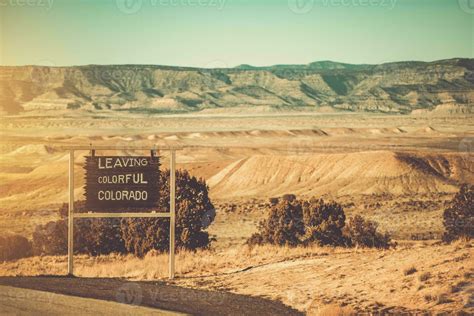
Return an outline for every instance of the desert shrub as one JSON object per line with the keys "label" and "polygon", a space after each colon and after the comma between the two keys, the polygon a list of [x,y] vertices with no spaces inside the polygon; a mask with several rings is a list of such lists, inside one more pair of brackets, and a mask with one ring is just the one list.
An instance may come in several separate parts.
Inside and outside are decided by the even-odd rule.
{"label": "desert shrub", "polygon": [[259,232],[252,235],[247,243],[251,245],[268,243],[269,244],[297,246],[300,242],[300,238],[304,233],[304,224],[302,220],[302,210],[301,203],[296,200],[288,201],[290,200],[281,199],[278,204],[271,206],[269,217],[259,224]]}
{"label": "desert shrub", "polygon": [[[169,246],[169,219],[157,218],[112,219],[106,218],[104,219],[75,219],[74,224],[74,252],[92,255],[115,253],[132,253],[141,257],[151,250],[167,251]],[[204,181],[191,176],[187,171],[177,171],[176,178],[176,247],[191,250],[207,247],[210,242],[209,234],[203,230],[215,219],[215,209],[208,195],[208,188]],[[37,226],[33,236],[33,247],[36,255],[54,255],[67,253],[67,224],[68,204],[63,204],[59,210],[61,220]],[[169,212],[169,172],[160,173],[160,195],[159,204],[155,211],[160,212]],[[75,212],[85,212],[85,201],[77,201],[74,206]],[[140,210],[127,209],[123,210],[132,212]]]}
{"label": "desert shrub", "polygon": [[280,198],[283,200],[291,202],[296,200],[296,195],[292,194],[285,194]]}
{"label": "desert shrub", "polygon": [[302,202],[303,218],[305,229],[305,236],[304,243],[310,243],[315,242],[321,245],[343,246],[347,244],[347,241],[342,232],[342,230],[345,224],[345,215],[342,206],[335,202],[330,202],[326,203],[323,199],[314,199]]}
{"label": "desert shrub", "polygon": [[374,248],[389,248],[391,239],[388,233],[383,234],[377,231],[378,226],[376,222],[368,220],[365,220],[361,215],[357,215],[351,218],[346,226],[344,231],[353,246],[367,247]]}
{"label": "desert shrub", "polygon": [[410,267],[405,268],[403,272],[405,276],[407,276],[413,274],[417,272],[417,270],[414,266],[410,266]]}
{"label": "desert shrub", "polygon": [[322,305],[320,301],[316,300],[309,306],[306,315],[311,316],[354,316],[358,313],[350,306],[342,306],[335,304]]}
{"label": "desert shrub", "polygon": [[[204,180],[193,177],[186,171],[177,170],[176,175],[176,249],[194,249],[207,247],[210,243],[210,239],[208,233],[203,230],[215,219],[215,209],[208,195],[208,188]],[[121,228],[126,250],[138,256],[142,257],[149,251],[153,249],[161,251],[166,251],[169,246],[169,219],[139,218],[122,220]],[[169,199],[169,171],[160,172],[160,194],[158,211],[163,212],[169,212],[170,208]]]}
{"label": "desert shrub", "polygon": [[32,255],[32,247],[30,241],[26,238],[22,236],[18,235],[9,235],[5,236],[0,236],[0,261],[5,261],[14,260],[30,256]]}
{"label": "desert shrub", "polygon": [[[79,254],[97,255],[101,254],[120,253],[125,253],[125,248],[121,233],[120,220],[114,219],[74,219],[74,253]],[[62,255],[67,254],[68,223],[66,218],[57,221],[53,221],[46,224],[37,226],[33,234],[33,251],[35,255]],[[79,212],[83,211],[84,203],[78,202],[75,211]],[[61,213],[64,207],[61,207],[59,211]]]}
{"label": "desert shrub", "polygon": [[442,240],[449,242],[459,238],[472,239],[474,236],[474,185],[462,185],[459,192],[454,197],[451,202],[449,207],[443,212],[443,224],[445,228],[445,233]]}
{"label": "desert shrub", "polygon": [[268,199],[270,200],[269,201],[270,205],[276,205],[278,203],[279,199],[280,198],[272,197]]}
{"label": "desert shrub", "polygon": [[345,217],[344,212],[341,206],[334,202],[325,203],[322,199],[312,199],[307,202],[291,198],[280,199],[278,203],[272,206],[268,218],[259,224],[259,231],[251,236],[246,243],[251,245],[268,243],[269,244],[295,246],[299,244],[317,243],[323,245],[329,245],[338,246],[347,244],[346,238],[342,235],[342,228],[344,227]]}
{"label": "desert shrub", "polygon": [[48,222],[47,224],[41,225],[36,226],[35,230],[33,233],[33,251],[34,255],[62,255],[67,254],[67,221],[63,219],[61,220]]}
{"label": "desert shrub", "polygon": [[420,282],[424,282],[430,279],[431,277],[431,273],[429,272],[425,272],[423,273],[419,276],[419,280]]}
{"label": "desert shrub", "polygon": [[122,237],[121,224],[121,219],[105,218],[103,219],[83,219],[75,220],[75,228],[78,227],[74,237],[77,242],[77,247],[75,246],[78,252],[93,255],[116,253],[126,253],[125,243]]}

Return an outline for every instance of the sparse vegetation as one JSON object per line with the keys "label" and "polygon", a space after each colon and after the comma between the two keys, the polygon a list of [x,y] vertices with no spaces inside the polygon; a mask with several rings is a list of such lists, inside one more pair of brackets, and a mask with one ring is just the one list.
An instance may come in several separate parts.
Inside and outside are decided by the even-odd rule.
{"label": "sparse vegetation", "polygon": [[[193,177],[186,171],[177,171],[176,178],[177,189],[176,196],[176,247],[179,249],[186,249],[193,250],[207,247],[211,241],[207,232],[203,231],[215,218],[215,209],[208,195],[208,188],[204,180]],[[147,252],[153,249],[162,251],[166,251],[169,246],[169,220],[165,219],[156,219],[139,218],[135,219],[124,219],[122,222],[122,234],[127,252],[143,257]],[[169,212],[169,172],[165,170],[160,174],[160,195],[159,208],[161,212]]]}
{"label": "sparse vegetation", "polygon": [[270,244],[295,246],[301,243],[300,237],[304,234],[304,225],[302,219],[302,209],[301,202],[294,199],[281,199],[277,204],[272,206],[270,213],[268,218],[259,224],[259,232],[252,235],[248,241],[248,244],[252,245],[259,244]]}
{"label": "sparse vegetation", "polygon": [[388,233],[383,234],[377,231],[377,222],[366,220],[358,215],[350,220],[349,225],[345,226],[346,217],[342,205],[336,202],[326,202],[322,199],[313,198],[308,200],[298,200],[293,194],[287,194],[276,201],[274,197],[270,201],[270,212],[268,218],[260,222],[258,232],[252,235],[246,242],[250,245],[265,244],[286,245],[295,246],[301,244],[305,245],[314,244],[322,246],[357,246],[375,248],[389,248],[392,244]]}
{"label": "sparse vegetation", "polygon": [[[381,261],[381,252],[370,249],[331,248],[312,245],[292,247],[288,246],[266,245],[248,247],[243,245],[216,251],[212,249],[199,249],[195,251],[179,251],[176,256],[176,274],[180,277],[175,280],[176,285],[209,290],[234,288],[236,293],[245,294],[252,293],[281,301],[304,312],[314,299],[314,308],[320,308],[331,299],[331,304],[346,304],[360,313],[368,313],[381,314],[384,309],[394,306],[394,301],[405,303],[406,309],[390,309],[385,313],[410,315],[419,310],[420,304],[428,293],[433,299],[423,307],[429,312],[451,311],[461,309],[470,296],[470,279],[464,280],[467,284],[457,286],[457,291],[453,296],[449,284],[460,277],[469,278],[472,274],[466,270],[470,263],[471,257],[463,257],[458,261],[451,260],[466,251],[453,244],[426,244],[417,241],[418,247],[401,244],[396,250],[385,252]],[[79,277],[95,277],[99,278],[122,277],[153,281],[167,279],[169,255],[151,250],[144,258],[128,255],[113,254],[100,256],[76,255],[75,260],[75,274]],[[67,256],[38,256],[13,262],[0,263],[0,275],[6,276],[23,275],[64,274],[66,270]],[[406,289],[414,280],[413,276],[404,278],[401,271],[399,274],[393,272],[402,262],[423,272],[429,272],[436,277],[432,282],[423,284],[423,288],[416,292]],[[441,304],[435,305],[438,299],[438,293],[444,293],[454,304]],[[341,296],[339,284],[350,284]],[[380,297],[381,288],[387,288],[386,296]],[[374,306],[377,301],[386,307]]]}
{"label": "sparse vegetation", "polygon": [[356,311],[353,308],[349,306],[342,306],[335,304],[331,304],[322,306],[318,306],[318,304],[315,304],[315,306],[310,306],[307,313],[308,316],[353,316],[357,315]]}
{"label": "sparse vegetation", "polygon": [[407,268],[403,271],[405,276],[407,276],[413,274],[417,272],[417,269],[413,266],[411,266]]}
{"label": "sparse vegetation", "polygon": [[0,236],[0,261],[6,261],[18,259],[30,256],[32,252],[32,249],[30,241],[24,237],[19,235],[8,235],[6,236]]}
{"label": "sparse vegetation", "polygon": [[38,225],[35,230],[33,234],[33,251],[34,255],[63,255],[67,253],[67,221],[63,219],[58,221],[52,221],[44,225]]}
{"label": "sparse vegetation", "polygon": [[[136,218],[118,220],[114,219],[83,219],[75,221],[74,245],[75,253],[82,253],[92,255],[116,253],[132,253],[141,258],[150,250],[166,251],[169,246],[169,219]],[[215,215],[214,207],[208,195],[208,189],[205,182],[192,176],[186,171],[177,171],[176,180],[177,184],[176,219],[176,248],[193,250],[199,248],[208,247],[210,240],[207,232],[203,231],[214,219]],[[38,226],[33,235],[33,243],[34,253],[38,255],[52,255],[65,254],[67,250],[67,203],[59,209],[61,220]],[[158,209],[161,212],[169,212],[169,171],[163,171],[160,177],[160,197]],[[84,201],[77,201],[74,209],[79,212],[86,211]]]}
{"label": "sparse vegetation", "polygon": [[365,220],[361,215],[357,215],[351,218],[345,228],[345,232],[350,240],[353,246],[367,247],[374,248],[389,248],[391,239],[388,233],[383,234],[377,231],[377,223],[373,221]]}
{"label": "sparse vegetation", "polygon": [[445,233],[443,237],[443,240],[450,242],[456,239],[472,239],[474,236],[474,185],[462,185],[459,192],[454,197],[451,202],[449,207],[443,212],[443,224],[445,228]]}
{"label": "sparse vegetation", "polygon": [[344,227],[346,218],[342,206],[335,202],[329,202],[327,203],[323,200],[314,198],[310,200],[302,202],[303,208],[303,219],[305,226],[305,243],[310,243],[314,242],[320,245],[343,246],[348,244],[348,240],[343,235],[342,230]]}
{"label": "sparse vegetation", "polygon": [[431,278],[431,273],[429,272],[425,272],[421,274],[420,273],[419,280],[421,282],[425,282]]}

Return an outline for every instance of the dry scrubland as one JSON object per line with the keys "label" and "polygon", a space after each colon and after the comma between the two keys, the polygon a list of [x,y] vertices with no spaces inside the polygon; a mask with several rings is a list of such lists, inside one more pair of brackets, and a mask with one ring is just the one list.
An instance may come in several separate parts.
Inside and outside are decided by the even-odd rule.
{"label": "dry scrubland", "polygon": [[[170,283],[182,286],[260,296],[280,301],[299,310],[315,312],[326,305],[346,305],[360,311],[420,312],[427,310],[434,312],[447,312],[460,311],[473,312],[473,266],[474,244],[470,242],[457,242],[451,245],[430,242],[406,242],[391,250],[382,250],[304,247],[293,248],[270,246],[259,246],[252,248],[245,246],[234,247],[219,251],[203,250],[196,252],[179,252],[176,258],[178,278]],[[76,275],[84,277],[125,277],[134,280],[144,280],[167,279],[167,254],[149,253],[143,260],[130,256],[102,256],[98,257],[76,256]],[[0,274],[8,276],[25,275],[64,274],[67,268],[67,258],[54,256],[25,259],[0,265]]]}
{"label": "dry scrubland", "polygon": [[[19,233],[30,236],[35,226],[57,219],[57,206],[67,200],[67,154],[57,148],[64,145],[113,144],[127,146],[151,144],[182,144],[190,146],[178,154],[178,166],[206,179],[210,187],[210,194],[217,208],[217,217],[208,230],[216,239],[210,250],[177,254],[177,285],[228,291],[277,299],[302,311],[310,310],[315,313],[325,304],[344,304],[361,309],[379,311],[389,308],[393,310],[473,311],[473,243],[466,242],[444,245],[436,241],[442,233],[442,212],[460,183],[474,183],[474,125],[472,116],[382,116],[363,114],[292,114],[285,115],[254,115],[250,117],[234,115],[193,115],[154,117],[28,117],[2,118],[0,122],[2,137],[0,141],[0,228],[2,232]],[[400,244],[397,248],[384,251],[356,249],[255,247],[251,249],[241,244],[256,230],[257,224],[268,213],[267,198],[292,192],[302,197],[317,196],[335,200],[342,204],[347,215],[360,214],[379,223],[382,230],[389,231]],[[127,256],[77,257],[77,274],[83,276],[122,276],[134,279],[157,279],[166,276],[166,255],[150,254],[141,260]],[[36,257],[0,264],[0,275],[65,274],[66,257]],[[76,199],[81,199],[83,180],[83,151],[76,156]],[[167,153],[163,151],[163,164],[167,165]],[[122,154],[134,154],[133,150],[123,150]]]}

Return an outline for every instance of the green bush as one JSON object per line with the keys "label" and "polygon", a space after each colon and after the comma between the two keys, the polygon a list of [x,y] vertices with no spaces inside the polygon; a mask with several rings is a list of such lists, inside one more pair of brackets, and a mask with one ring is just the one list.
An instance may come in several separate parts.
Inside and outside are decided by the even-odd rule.
{"label": "green bush", "polygon": [[32,249],[31,244],[28,239],[22,236],[18,235],[9,235],[5,236],[0,236],[0,261],[5,261],[14,260],[30,256],[32,255]]}
{"label": "green bush", "polygon": [[474,185],[462,185],[459,192],[454,197],[451,202],[449,207],[443,212],[443,224],[445,228],[445,233],[443,237],[443,241],[450,242],[458,238],[471,239],[474,237]]}
{"label": "green bush", "polygon": [[378,226],[376,222],[368,220],[365,220],[361,215],[357,215],[351,218],[346,226],[344,231],[350,241],[351,245],[356,246],[372,248],[389,248],[391,244],[391,239],[388,233],[383,234],[377,231]]}

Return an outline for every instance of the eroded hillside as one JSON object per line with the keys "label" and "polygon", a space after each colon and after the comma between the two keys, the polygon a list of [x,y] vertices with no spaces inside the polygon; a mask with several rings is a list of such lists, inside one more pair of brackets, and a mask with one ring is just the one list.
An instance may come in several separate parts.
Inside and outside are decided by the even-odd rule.
{"label": "eroded hillside", "polygon": [[452,59],[427,63],[421,62],[402,62],[377,65],[353,65],[331,62],[317,62],[306,65],[280,65],[269,67],[240,66],[235,68],[206,69],[144,65],[95,65],[72,67],[44,67],[40,66],[0,67],[0,110],[11,113],[52,110],[127,111],[147,113],[191,112],[205,109],[248,108],[257,108],[262,111],[278,111],[282,109],[312,109],[326,112],[340,110],[394,113],[409,113],[415,110],[446,108],[451,112],[471,112],[474,98],[474,61],[470,59]]}

